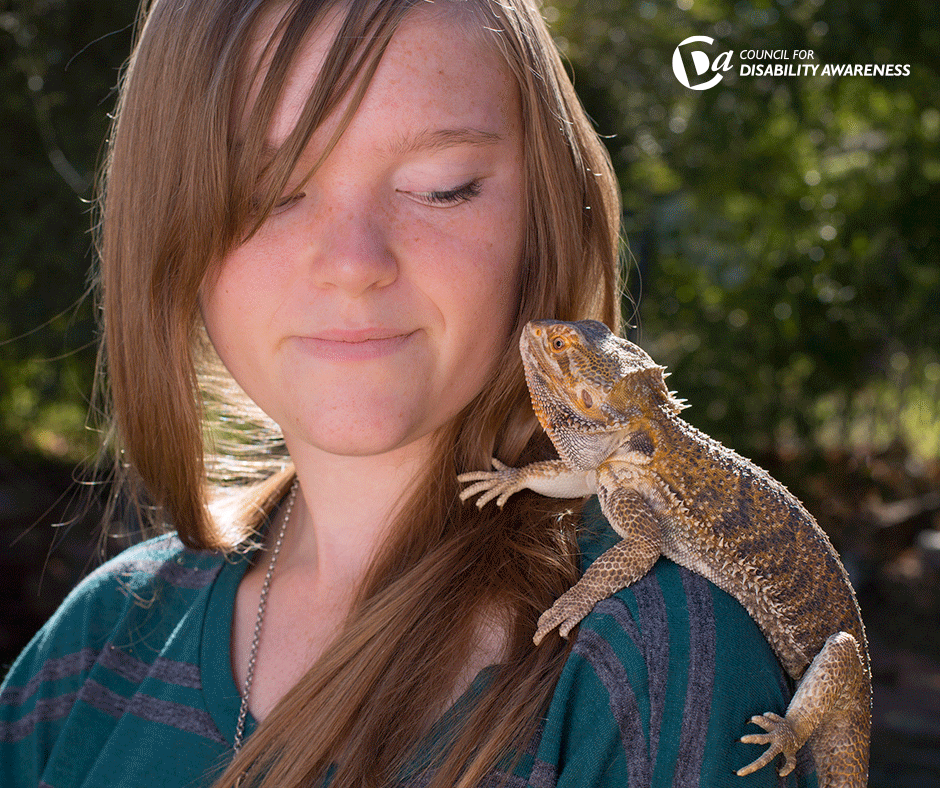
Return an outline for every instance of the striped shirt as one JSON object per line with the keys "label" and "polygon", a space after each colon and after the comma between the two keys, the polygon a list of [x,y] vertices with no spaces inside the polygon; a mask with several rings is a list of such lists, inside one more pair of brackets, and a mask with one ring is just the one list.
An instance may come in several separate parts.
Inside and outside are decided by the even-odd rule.
{"label": "striped shirt", "polygon": [[[231,625],[236,589],[252,557],[187,550],[175,536],[163,536],[129,549],[91,574],[74,590],[13,665],[0,692],[0,787],[7,788],[208,787],[230,761],[240,698],[230,660]],[[765,639],[740,604],[706,580],[664,559],[646,577],[598,605],[582,623],[539,733],[505,784],[514,788],[696,787],[816,786],[806,760],[786,779],[777,776],[773,765],[743,779],[733,772],[758,756],[764,747],[739,743],[741,734],[758,731],[748,718],[770,710],[783,714],[792,689]],[[588,508],[581,543],[585,567],[618,538],[600,515],[595,500]],[[484,672],[458,706],[478,691]],[[256,727],[249,715],[247,733]]]}

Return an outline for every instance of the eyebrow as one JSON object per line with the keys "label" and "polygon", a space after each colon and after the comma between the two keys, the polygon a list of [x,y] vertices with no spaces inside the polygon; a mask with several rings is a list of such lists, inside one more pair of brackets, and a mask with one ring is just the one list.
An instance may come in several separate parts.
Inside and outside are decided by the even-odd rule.
{"label": "eyebrow", "polygon": [[[402,156],[420,152],[441,150],[462,145],[485,146],[494,144],[503,140],[502,135],[492,132],[468,127],[462,128],[426,129],[413,134],[404,134],[387,146],[387,150],[391,155]],[[279,146],[269,141],[262,142],[261,157],[262,166],[269,164],[278,152]]]}
{"label": "eyebrow", "polygon": [[418,152],[442,150],[447,148],[465,145],[483,146],[490,145],[502,141],[503,137],[496,133],[474,128],[426,129],[414,134],[404,135],[389,146],[389,152],[400,156]]}

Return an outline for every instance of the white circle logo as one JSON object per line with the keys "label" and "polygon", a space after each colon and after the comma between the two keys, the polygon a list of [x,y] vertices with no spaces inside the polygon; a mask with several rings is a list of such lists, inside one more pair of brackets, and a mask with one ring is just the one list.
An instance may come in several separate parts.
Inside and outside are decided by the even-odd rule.
{"label": "white circle logo", "polygon": [[723,76],[719,71],[729,71],[732,67],[730,62],[733,52],[728,51],[720,53],[712,62],[707,54],[699,49],[692,49],[688,54],[695,72],[694,76],[698,78],[710,71],[715,72],[714,76],[702,83],[692,84],[687,70],[682,48],[688,44],[698,42],[713,44],[715,40],[706,36],[691,36],[680,42],[673,53],[672,64],[673,71],[676,77],[685,87],[695,90],[704,90],[712,87],[722,80]]}

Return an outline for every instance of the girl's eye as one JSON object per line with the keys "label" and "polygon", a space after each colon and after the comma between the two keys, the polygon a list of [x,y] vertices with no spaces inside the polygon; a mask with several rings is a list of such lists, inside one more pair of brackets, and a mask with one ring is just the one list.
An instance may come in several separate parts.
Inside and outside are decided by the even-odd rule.
{"label": "girl's eye", "polygon": [[475,179],[453,190],[424,192],[408,192],[411,196],[429,205],[440,206],[454,206],[471,200],[479,194],[481,189],[481,182]]}
{"label": "girl's eye", "polygon": [[279,200],[272,209],[271,214],[275,215],[284,211],[291,207],[304,198],[306,194],[302,193],[291,194]]}

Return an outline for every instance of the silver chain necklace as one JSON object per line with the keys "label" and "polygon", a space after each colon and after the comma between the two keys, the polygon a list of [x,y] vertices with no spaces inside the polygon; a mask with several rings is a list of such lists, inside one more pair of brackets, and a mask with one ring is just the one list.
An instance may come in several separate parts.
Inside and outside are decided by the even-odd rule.
{"label": "silver chain necklace", "polygon": [[291,515],[300,481],[295,478],[287,501],[281,526],[272,550],[270,562],[262,585],[252,641],[249,653],[249,658],[234,739],[234,750],[237,754],[242,746],[257,655],[265,614],[268,594],[277,561]]}

